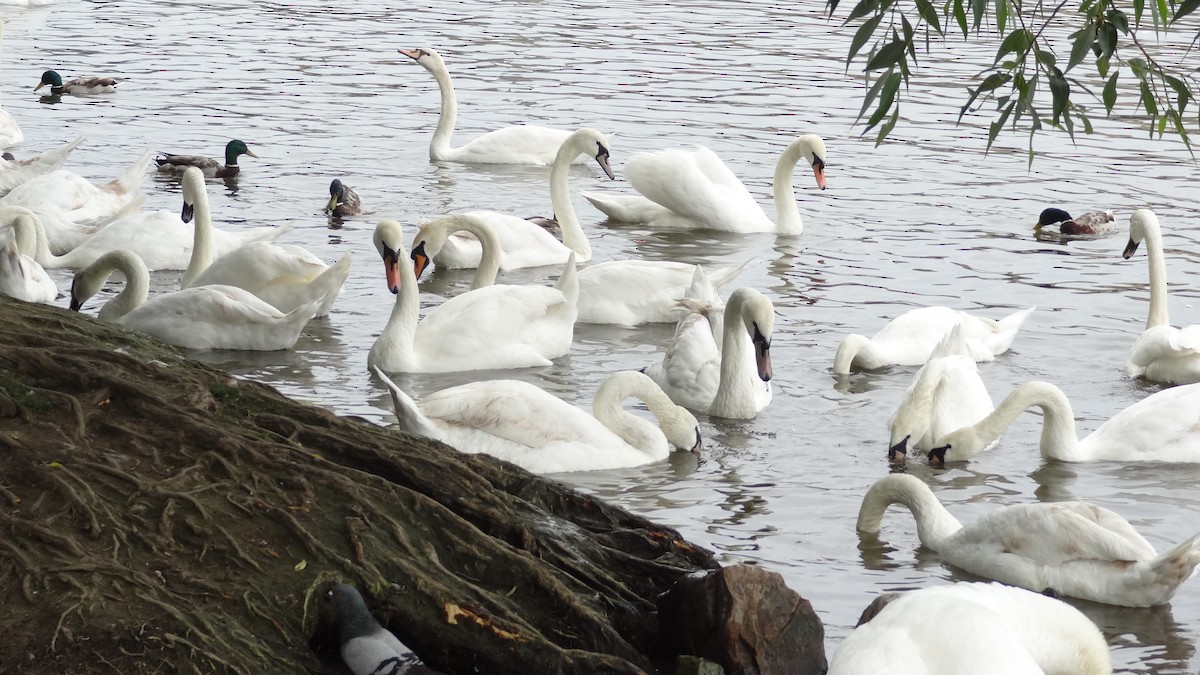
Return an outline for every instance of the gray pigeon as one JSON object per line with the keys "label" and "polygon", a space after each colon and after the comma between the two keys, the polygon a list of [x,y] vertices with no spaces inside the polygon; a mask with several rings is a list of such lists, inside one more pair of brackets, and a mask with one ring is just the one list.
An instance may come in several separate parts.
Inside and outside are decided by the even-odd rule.
{"label": "gray pigeon", "polygon": [[418,661],[417,657],[389,631],[382,627],[369,611],[363,598],[357,589],[347,584],[337,584],[329,593],[338,616],[342,659],[355,675],[406,675]]}

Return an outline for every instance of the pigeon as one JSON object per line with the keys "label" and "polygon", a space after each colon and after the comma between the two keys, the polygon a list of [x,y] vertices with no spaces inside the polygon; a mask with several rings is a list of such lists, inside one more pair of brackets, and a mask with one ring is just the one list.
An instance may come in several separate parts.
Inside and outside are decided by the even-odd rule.
{"label": "pigeon", "polygon": [[341,645],[340,649],[343,660],[355,675],[408,675],[418,660],[414,653],[386,629],[371,615],[363,598],[357,589],[347,584],[337,584],[329,593],[337,613]]}

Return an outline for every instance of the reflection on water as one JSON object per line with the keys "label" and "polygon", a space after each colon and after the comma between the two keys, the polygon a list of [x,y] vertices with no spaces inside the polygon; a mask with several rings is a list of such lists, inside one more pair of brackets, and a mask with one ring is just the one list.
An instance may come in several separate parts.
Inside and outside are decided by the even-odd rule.
{"label": "reflection on water", "polygon": [[[460,93],[459,139],[514,122],[599,128],[612,135],[615,183],[587,164],[571,167],[570,189],[628,193],[622,165],[636,151],[703,143],[717,153],[769,211],[773,163],[783,143],[804,132],[824,135],[829,149],[826,192],[796,176],[805,234],[791,238],[649,231],[642,227],[609,225],[580,197],[573,200],[599,260],[679,260],[714,265],[750,264],[734,283],[767,291],[776,305],[774,403],[752,422],[702,420],[705,452],[634,469],[559,478],[680,530],[727,562],[752,559],[779,571],[821,614],[832,649],[877,592],[960,579],[918,544],[910,515],[888,512],[881,541],[859,540],[854,524],[860,498],[886,472],[887,418],[912,379],[912,367],[832,377],[832,354],[845,333],[872,334],[907,308],[940,303],[993,316],[1037,305],[1010,352],[979,368],[995,401],[1030,378],[1052,381],[1070,396],[1082,434],[1158,388],[1125,380],[1121,365],[1148,312],[1146,262],[1120,260],[1124,231],[1107,238],[1039,241],[1031,226],[1046,205],[1077,211],[1112,208],[1123,225],[1135,207],[1152,206],[1163,224],[1174,321],[1195,324],[1200,251],[1189,202],[1195,165],[1181,145],[1151,141],[1134,118],[1095,119],[1095,136],[1038,136],[1039,159],[1027,169],[1024,136],[1003,137],[985,158],[988,111],[969,114],[955,127],[964,81],[990,62],[996,46],[955,41],[936,48],[914,76],[893,141],[878,149],[853,126],[864,88],[843,66],[851,32],[823,16],[823,3],[697,0],[666,4],[615,1],[462,3],[432,0],[398,14],[389,3],[363,0],[344,13],[317,2],[80,1],[31,10],[5,9],[4,107],[18,119],[27,139],[18,156],[46,150],[80,133],[88,137],[66,166],[95,182],[106,182],[145,149],[218,155],[229,138],[243,138],[261,157],[244,161],[239,178],[209,183],[215,222],[222,227],[291,226],[280,242],[302,244],[330,262],[351,251],[353,272],[331,316],[311,324],[295,351],[265,354],[218,352],[198,355],[210,364],[276,385],[289,394],[382,424],[392,418],[386,389],[365,369],[366,353],[393,307],[370,236],[376,219],[392,217],[407,226],[459,209],[492,209],[517,215],[549,215],[548,168],[430,164],[427,151],[440,100],[429,75],[394,50],[424,43],[440,49]],[[1041,418],[1021,417],[996,449],[948,470],[912,463],[904,469],[930,483],[949,510],[964,523],[1002,504],[1087,498],[1119,512],[1160,549],[1191,534],[1200,520],[1200,466],[1047,463],[1037,451]],[[608,372],[651,364],[672,334],[670,325],[630,330],[580,325],[572,353],[549,367],[507,372],[401,375],[395,380],[417,397],[484,376],[526,379],[585,406]],[[1083,606],[1110,638],[1119,672],[1190,673],[1199,670],[1200,588],[1193,579],[1167,608],[1145,610]],[[68,97],[50,106],[16,83],[35,80],[48,60],[129,78],[116,95],[88,100]],[[332,176],[355,186],[373,215],[332,222],[321,212]],[[422,283],[427,307],[469,287],[470,272],[437,270]],[[178,179],[157,175],[145,183],[149,209],[179,210]],[[506,275],[507,283],[546,283],[561,271],[544,267]],[[177,275],[155,274],[157,288],[175,288]],[[70,273],[50,272],[65,290]]]}

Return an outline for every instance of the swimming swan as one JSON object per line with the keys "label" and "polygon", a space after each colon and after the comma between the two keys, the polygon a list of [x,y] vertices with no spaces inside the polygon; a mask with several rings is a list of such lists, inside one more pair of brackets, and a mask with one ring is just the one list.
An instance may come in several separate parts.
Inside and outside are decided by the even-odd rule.
{"label": "swimming swan", "polygon": [[19,160],[0,160],[0,196],[5,195],[21,184],[35,177],[59,169],[73,150],[83,142],[83,136],[56,148],[31,157]]}
{"label": "swimming swan", "polygon": [[486,133],[457,148],[451,148],[450,141],[456,125],[457,111],[456,96],[449,72],[441,56],[432,48],[425,47],[414,50],[402,49],[397,50],[418,63],[435,77],[441,94],[441,108],[437,126],[428,148],[431,161],[452,161],[470,163],[492,163],[548,165],[554,161],[560,147],[570,132],[541,126],[529,125],[510,126]]}
{"label": "swimming swan", "polygon": [[[141,186],[151,157],[148,151],[113,180],[101,186],[94,185],[86,179],[67,170],[59,169],[33,178],[17,186],[0,199],[0,206],[20,206],[37,211],[49,211],[58,214],[71,223],[82,224],[101,221],[112,217],[134,199],[136,190]],[[49,245],[56,250],[60,249],[59,243],[52,238]]]}
{"label": "swimming swan", "polygon": [[101,308],[98,318],[145,333],[174,346],[192,349],[277,350],[292,348],[303,327],[314,314],[320,301],[315,301],[284,314],[247,291],[231,286],[204,286],[156,295],[148,300],[149,275],[145,266],[136,255],[128,251],[119,250],[107,253],[76,274],[71,288],[71,309],[76,311],[103,286],[111,273],[116,270],[123,272],[127,281],[121,292]]}
{"label": "swimming swan", "polygon": [[[534,473],[581,471],[633,467],[666,459],[672,447],[686,451],[699,452],[702,438],[696,418],[689,412],[673,403],[646,375],[635,371],[616,372],[607,378],[596,391],[592,415],[527,382],[512,380],[481,381],[448,388],[426,396],[418,405],[377,367],[375,371],[390,389],[400,429],[437,439],[463,452],[488,454],[515,464]],[[622,402],[630,396],[642,401],[658,421],[656,425],[623,409]]]}
{"label": "swimming swan", "polygon": [[[587,266],[578,271],[579,295],[577,323],[617,324],[631,327],[643,323],[676,321],[679,317],[678,302],[684,297],[697,265],[667,261],[616,260]],[[489,221],[472,212],[443,217],[425,224],[414,239],[417,243],[411,255],[418,280],[429,263],[426,253],[430,241],[444,241],[457,232],[469,232],[481,246],[482,254],[471,288],[481,288],[493,284],[501,265],[501,243],[495,229]],[[747,261],[740,265],[716,268],[714,286],[723,287],[740,273]]]}
{"label": "swimming swan", "polygon": [[1146,607],[1169,602],[1180,584],[1189,578],[1200,561],[1200,532],[1160,555],[1123,517],[1107,509],[1085,502],[1039,503],[997,507],[964,527],[949,513],[925,483],[909,474],[891,474],[877,481],[865,495],[858,514],[857,529],[862,534],[878,535],[884,512],[890,504],[900,503],[914,513],[920,544],[936,552],[944,562],[981,577],[1040,592],[1049,590],[1073,597],[1119,606]]}
{"label": "swimming swan", "polygon": [[[498,235],[501,249],[500,268],[505,270],[547,265],[562,265],[573,251],[577,262],[589,261],[593,252],[572,205],[568,184],[568,172],[571,159],[583,155],[593,157],[609,178],[615,177],[609,165],[608,141],[595,129],[582,128],[570,134],[559,149],[550,174],[551,200],[563,238],[562,243],[540,225],[527,219],[493,211],[470,211],[465,213],[487,221]],[[413,239],[413,251],[448,269],[466,269],[478,267],[482,257],[482,247],[478,240],[469,236],[452,236],[435,220],[420,229]]]}
{"label": "swimming swan", "polygon": [[551,359],[565,355],[571,347],[579,291],[573,258],[569,259],[556,287],[495,285],[461,294],[428,311],[423,320],[419,316],[419,295],[412,261],[403,246],[403,233],[397,221],[383,220],[375,229],[374,242],[384,262],[388,288],[397,295],[389,320],[369,351],[367,364],[391,372],[445,372],[484,369],[516,368],[551,365]]}
{"label": "swimming swan", "polygon": [[993,412],[977,423],[934,438],[934,449],[929,452],[930,463],[968,460],[996,441],[1021,412],[1037,405],[1043,412],[1043,426],[1039,447],[1043,456],[1049,459],[1071,462],[1103,460],[1120,461],[1200,462],[1200,383],[1162,390],[1120,411],[1082,440],[1078,439],[1071,406],[1065,394],[1057,387],[1046,382],[1033,381],[1017,386]]}
{"label": "swimming swan", "polygon": [[903,462],[909,449],[928,451],[935,447],[935,441],[950,432],[979,422],[994,410],[994,405],[980,375],[975,361],[970,355],[959,324],[955,326],[935,349],[929,360],[914,376],[913,381],[888,422],[890,432],[888,458],[893,463]]}
{"label": "swimming swan", "polygon": [[848,634],[831,658],[828,675],[1054,675],[1111,675],[1112,667],[1108,644],[1097,626],[1079,610],[1062,601],[1020,588],[996,583],[961,583],[902,592]]}
{"label": "swimming swan", "polygon": [[1140,243],[1145,240],[1149,264],[1150,290],[1150,306],[1145,330],[1133,344],[1126,367],[1127,375],[1158,382],[1182,384],[1200,381],[1200,323],[1180,328],[1171,327],[1169,319],[1165,261],[1162,248],[1160,227],[1155,214],[1148,209],[1139,209],[1131,216],[1130,239],[1122,255],[1128,260],[1136,251]]}
{"label": "swimming swan", "polygon": [[184,201],[182,219],[185,223],[195,217],[193,244],[189,261],[180,283],[182,288],[217,284],[235,286],[248,291],[285,313],[316,300],[320,302],[315,316],[327,316],[350,272],[350,254],[346,253],[333,267],[329,266],[306,249],[293,245],[280,245],[265,241],[252,242],[225,251],[213,260],[213,239],[217,232],[213,229],[204,175],[199,168],[190,167],[185,170],[182,181]]}
{"label": "swimming swan", "polygon": [[644,370],[675,402],[692,410],[730,419],[750,419],[769,404],[772,397],[770,349],[774,322],[773,306],[769,298],[754,289],[743,287],[736,289],[724,306],[719,325],[714,315],[718,309],[697,309],[681,319],[660,363],[648,367]]}
{"label": "swimming swan", "polygon": [[893,319],[871,338],[856,334],[847,335],[840,344],[835,355],[833,370],[834,374],[849,374],[852,369],[870,370],[892,365],[922,365],[929,359],[935,347],[951,329],[960,324],[972,358],[978,361],[989,361],[1009,349],[1018,330],[1033,308],[1018,311],[998,321],[973,315],[946,307],[937,306],[912,309]]}
{"label": "swimming swan", "polygon": [[702,145],[693,150],[672,149],[635,155],[626,163],[624,174],[641,196],[614,196],[591,193],[582,193],[593,205],[614,221],[642,223],[658,228],[675,229],[710,229],[738,233],[773,232],[782,235],[800,235],[803,227],[794,192],[793,182],[795,166],[802,159],[811,166],[819,189],[826,189],[825,174],[826,152],[823,140],[816,135],[803,135],[788,144],[777,163],[772,184],[777,221],[773,223],[745,186],[725,165],[715,153]]}

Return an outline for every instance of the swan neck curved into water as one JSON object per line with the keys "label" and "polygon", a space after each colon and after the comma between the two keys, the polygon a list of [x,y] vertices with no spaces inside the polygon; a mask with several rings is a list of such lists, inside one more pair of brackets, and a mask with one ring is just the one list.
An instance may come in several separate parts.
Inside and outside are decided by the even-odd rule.
{"label": "swan neck curved into water", "polygon": [[1045,457],[1062,461],[1077,461],[1081,459],[1072,408],[1065,394],[1055,386],[1047,382],[1031,381],[1018,386],[984,419],[972,426],[955,431],[945,438],[945,442],[951,445],[951,453],[955,460],[966,459],[976,454],[999,438],[1018,416],[1030,407],[1038,406],[1043,411],[1043,424],[1040,442],[1040,450]]}
{"label": "swan neck curved into water", "polygon": [[622,371],[612,375],[601,384],[593,400],[593,416],[630,445],[648,454],[660,456],[667,447],[667,441],[662,431],[647,420],[625,410],[622,404],[625,399],[632,396],[642,401],[661,424],[676,406],[662,390],[653,384],[649,377],[637,371]]}
{"label": "swan neck curved into water", "polygon": [[1167,286],[1165,258],[1162,246],[1161,230],[1156,225],[1145,227],[1145,241],[1149,266],[1150,292],[1150,306],[1146,326],[1146,330],[1161,325],[1169,325],[1168,292]]}
{"label": "swan neck curved into water", "polygon": [[579,132],[575,132],[562,144],[557,153],[551,169],[550,186],[552,208],[560,226],[564,245],[574,250],[579,262],[585,262],[591,259],[592,252],[590,244],[579,220],[572,202],[568,182],[568,173],[574,159],[583,153],[576,140]]}
{"label": "swan neck curved into water", "polygon": [[794,190],[794,176],[796,165],[804,155],[805,139],[801,138],[791,143],[780,156],[776,164],[773,181],[773,198],[776,210],[776,232],[781,235],[800,235],[804,229]]}
{"label": "swan neck curved into water", "polygon": [[448,69],[439,61],[429,68],[438,84],[441,98],[440,111],[437,125],[430,144],[430,159],[437,161],[449,159],[452,153],[450,143],[455,128],[457,115],[457,105],[455,92]]}
{"label": "swan neck curved into water", "polygon": [[211,213],[203,173],[197,168],[189,168],[184,172],[183,187],[185,202],[191,204],[193,212],[193,247],[189,263],[180,280],[180,288],[188,288],[212,263],[211,233],[212,227]]}
{"label": "swan neck curved into water", "polygon": [[72,290],[73,302],[77,301],[81,304],[97,292],[114,271],[120,270],[125,276],[127,282],[118,295],[103,306],[99,313],[99,318],[108,321],[117,321],[147,300],[149,287],[149,274],[146,266],[139,256],[127,250],[114,250],[103,255],[77,273],[73,282]]}
{"label": "swan neck curved into water", "polygon": [[938,552],[944,540],[962,528],[961,523],[949,513],[925,483],[915,477],[905,474],[892,474],[876,482],[868,491],[861,504],[856,527],[860,533],[878,534],[885,510],[892,504],[901,504],[911,511],[915,519],[921,544]]}

